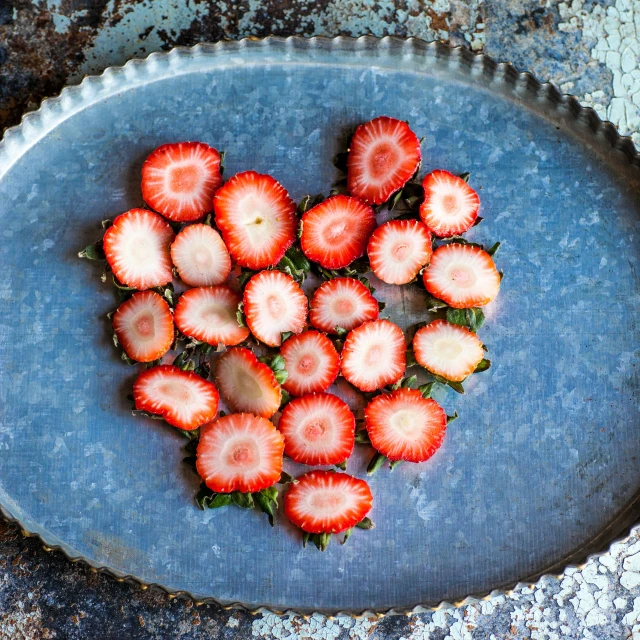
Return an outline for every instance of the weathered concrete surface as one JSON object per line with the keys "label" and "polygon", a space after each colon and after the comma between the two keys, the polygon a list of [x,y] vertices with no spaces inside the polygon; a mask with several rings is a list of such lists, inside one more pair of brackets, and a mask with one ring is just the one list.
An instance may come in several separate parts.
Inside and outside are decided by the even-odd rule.
{"label": "weathered concrete surface", "polygon": [[[65,84],[132,58],[174,46],[251,35],[323,34],[416,36],[464,45],[533,72],[583,99],[640,143],[640,0],[575,0],[571,2],[515,0],[492,2],[477,0],[402,0],[395,2],[366,0],[318,1],[311,0],[200,2],[193,0],[152,1],[96,0],[0,0],[0,127],[15,125],[26,110],[35,108],[43,97],[56,94]],[[16,527],[0,522],[0,640],[56,638],[72,639],[233,638],[266,637],[300,639],[388,638],[410,640],[467,640],[472,638],[593,639],[640,638],[640,540],[634,540],[578,572],[569,573],[561,583],[551,581],[534,590],[497,598],[460,609],[416,616],[366,620],[276,617],[224,611],[212,606],[199,607],[112,580],[66,560],[60,553],[45,553],[35,541],[23,538]]]}

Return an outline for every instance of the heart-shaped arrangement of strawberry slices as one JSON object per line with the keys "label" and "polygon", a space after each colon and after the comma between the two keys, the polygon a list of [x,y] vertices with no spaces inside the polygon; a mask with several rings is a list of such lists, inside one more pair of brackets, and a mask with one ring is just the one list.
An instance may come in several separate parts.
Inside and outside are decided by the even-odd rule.
{"label": "heart-shaped arrangement of strawberry slices", "polygon": [[[392,470],[399,462],[424,463],[434,455],[444,440],[451,419],[431,396],[438,384],[464,394],[464,379],[491,366],[477,332],[485,320],[482,308],[498,295],[502,276],[492,260],[499,243],[488,249],[461,236],[480,222],[478,195],[469,184],[469,176],[436,169],[417,181],[421,163],[420,141],[405,121],[380,116],[356,128],[346,152],[336,157],[335,165],[347,175],[333,186],[328,198],[305,196],[297,206],[276,178],[249,170],[222,181],[224,155],[201,141],[166,144],[153,151],[142,167],[142,195],[148,208],[136,208],[103,222],[104,237],[78,254],[83,258],[106,262],[102,281],[112,280],[121,303],[111,315],[114,343],[128,364],[142,366],[133,388],[134,415],[163,419],[189,438],[187,462],[203,480],[195,501],[202,509],[234,505],[262,510],[273,526],[281,485],[287,485],[283,513],[302,530],[302,539],[324,551],[333,534],[342,534],[344,543],[355,528],[371,529],[372,492],[366,480],[345,472],[355,445],[370,446],[374,452],[365,473],[370,475],[387,463]],[[381,314],[385,306],[363,274],[370,272],[387,285],[425,288],[425,321],[404,331]],[[283,471],[283,457],[302,465],[321,467],[296,478]],[[418,372],[406,377],[409,367]]]}

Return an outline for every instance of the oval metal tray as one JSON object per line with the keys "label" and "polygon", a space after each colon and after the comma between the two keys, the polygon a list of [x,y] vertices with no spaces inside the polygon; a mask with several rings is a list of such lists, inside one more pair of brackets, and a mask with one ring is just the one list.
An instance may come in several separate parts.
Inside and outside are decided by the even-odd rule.
{"label": "oval metal tray", "polygon": [[[603,549],[638,517],[639,508],[638,357],[640,175],[635,147],[576,100],[484,56],[421,41],[365,38],[265,39],[178,49],[108,71],[67,90],[7,132],[0,146],[0,311],[0,503],[3,513],[51,546],[114,575],[228,605],[308,612],[408,611],[483,594],[557,571]],[[462,417],[451,425],[444,446],[428,464],[380,471],[373,478],[375,531],[355,534],[343,548],[334,542],[324,554],[301,547],[299,537],[281,519],[274,531],[259,514],[233,509],[200,512],[192,502],[198,479],[181,463],[183,439],[169,427],[131,417],[127,398],[134,375],[110,345],[105,314],[114,307],[114,297],[89,265],[78,260],[76,251],[100,235],[99,221],[140,204],[140,165],[151,149],[168,141],[198,139],[227,151],[227,175],[250,168],[275,175],[295,197],[326,191],[337,176],[331,160],[348,128],[381,113],[407,119],[423,141],[424,169],[443,167],[455,172],[471,171],[471,182],[480,192],[485,220],[472,234],[479,241],[503,240],[497,262],[506,274],[501,295],[490,308],[481,336],[490,349],[492,370],[469,381],[465,397],[443,393],[437,398]],[[380,297],[392,301],[390,317],[405,325],[424,315],[419,294],[401,297],[390,287],[381,287]],[[359,475],[364,471],[365,450],[348,467]]]}

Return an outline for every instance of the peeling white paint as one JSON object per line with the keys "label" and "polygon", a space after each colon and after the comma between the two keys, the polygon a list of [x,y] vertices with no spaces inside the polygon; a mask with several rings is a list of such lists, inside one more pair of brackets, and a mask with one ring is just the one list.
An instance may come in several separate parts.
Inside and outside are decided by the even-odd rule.
{"label": "peeling white paint", "polygon": [[[300,12],[301,6],[305,4],[305,22],[298,27],[299,31],[312,32],[316,35],[333,35],[340,33],[357,36],[367,33],[378,36],[389,35],[401,35],[414,36],[429,40],[436,39],[449,40],[451,28],[454,22],[473,50],[480,50],[484,45],[484,25],[481,21],[481,6],[484,0],[472,0],[464,6],[464,14],[457,15],[458,6],[453,4],[448,0],[407,0],[400,9],[392,0],[382,0],[374,3],[370,0],[342,0],[338,2],[326,3],[299,2],[289,7],[282,7],[283,17],[282,24],[278,23],[274,26],[283,26],[286,21],[294,18]],[[238,23],[238,32],[243,35],[257,35],[256,17],[265,10],[261,0],[250,0]],[[443,18],[435,24],[433,15]],[[442,20],[447,27],[443,29]]]}
{"label": "peeling white paint", "polygon": [[[146,0],[128,5],[129,11],[116,19],[117,0],[109,0],[104,12],[106,23],[94,39],[91,47],[84,51],[85,60],[74,75],[69,78],[70,82],[79,81],[84,75],[100,72],[106,66],[115,66],[124,64],[130,58],[145,57],[148,53],[162,49],[164,42],[158,33],[159,28],[174,36],[196,19],[207,15],[210,7],[209,3],[201,3],[196,0],[173,0],[167,4]],[[153,24],[153,29],[147,33],[147,28]],[[59,2],[59,0],[49,0],[49,2]]]}
{"label": "peeling white paint", "polygon": [[256,619],[252,626],[252,633],[253,637],[274,638],[280,640],[296,640],[300,639],[325,640],[336,640],[347,637],[351,640],[367,640],[377,623],[377,618],[365,618],[357,620],[344,616],[329,619],[319,614],[315,614],[307,619],[295,615],[279,616],[272,614],[263,614],[262,618]]}
{"label": "peeling white paint", "polygon": [[566,22],[559,23],[559,30],[567,32],[581,30],[584,37],[596,40],[596,45],[591,51],[591,58],[606,65],[613,75],[613,97],[608,105],[604,91],[598,91],[582,96],[582,101],[596,110],[601,117],[614,123],[623,135],[631,135],[636,143],[640,145],[640,0],[616,0],[612,6],[607,7],[596,4],[586,10],[584,0],[574,0],[570,3],[562,2],[558,5],[561,18]]}
{"label": "peeling white paint", "polygon": [[[610,553],[586,564],[581,570],[568,569],[560,582],[549,577],[533,588],[527,587],[506,595],[501,595],[458,608],[445,608],[429,613],[415,615],[410,618],[409,629],[399,640],[432,640],[437,637],[446,640],[470,640],[481,637],[496,640],[508,637],[536,640],[598,640],[604,637],[617,637],[607,630],[620,628],[620,638],[632,638],[640,640],[640,584],[630,584],[639,575],[640,535],[629,543],[614,545]],[[306,620],[297,616],[278,617],[272,614],[264,614],[253,622],[252,633],[254,637],[294,640],[365,640],[375,632],[385,635],[378,619],[353,620],[347,617],[340,617],[330,620],[318,615]],[[478,635],[489,627],[494,632],[489,635]],[[621,624],[623,628],[610,626]]]}

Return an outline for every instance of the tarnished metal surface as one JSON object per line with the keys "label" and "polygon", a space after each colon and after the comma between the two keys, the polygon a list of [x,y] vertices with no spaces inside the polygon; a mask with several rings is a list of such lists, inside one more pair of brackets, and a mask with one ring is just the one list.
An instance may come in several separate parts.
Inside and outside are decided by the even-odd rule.
{"label": "tarnished metal surface", "polygon": [[[638,592],[634,545],[630,545],[627,549],[590,566],[596,573],[589,569],[566,578],[561,590],[547,584],[533,594],[522,594],[519,598],[501,599],[476,607],[472,605],[453,613],[420,616],[410,629],[400,620],[392,624],[385,622],[379,626],[372,621],[354,624],[348,621],[332,624],[290,622],[275,619],[271,616],[256,620],[253,627],[255,633],[284,635],[295,629],[298,637],[363,637],[367,634],[387,632],[390,637],[444,637],[449,630],[451,637],[488,637],[489,631],[521,637],[553,637],[554,633],[561,637],[622,638],[638,618],[632,600]],[[2,594],[6,599],[8,613],[7,624],[11,623],[11,615],[15,615],[23,627],[15,627],[31,637],[47,637],[36,633],[35,629],[42,629],[42,615],[27,612],[23,615],[10,595],[26,598],[21,591],[8,588]],[[525,27],[518,26],[513,40],[525,45],[538,21],[548,29],[549,39],[563,40],[564,36],[554,31],[559,12],[548,8],[544,10],[545,20],[539,20],[540,12],[521,20]],[[56,622],[59,637],[83,637],[92,623],[92,616],[79,618],[78,629],[63,630],[60,619]],[[581,13],[581,20],[597,20],[597,7],[576,8],[575,4],[559,11]],[[584,88],[589,85],[591,72],[595,69],[606,76],[605,70],[595,65],[576,74]],[[132,628],[132,637],[162,637],[159,629]],[[181,626],[171,637],[197,637],[198,630],[187,630]],[[580,69],[580,55],[590,52],[588,39],[576,52],[575,68]],[[546,65],[551,56],[546,59],[534,51],[529,66]],[[130,607],[155,608],[155,604],[143,598],[134,600]],[[156,614],[170,618],[176,613],[172,606]],[[492,46],[501,47],[513,46],[508,39],[496,40]],[[509,25],[509,19],[515,20],[521,7],[514,7],[514,12],[499,28]],[[580,24],[572,26],[576,42],[580,43]],[[208,638],[211,633],[223,634],[224,628],[209,626]],[[15,567],[29,566],[29,559],[23,557],[16,562]],[[227,631],[231,631],[241,616],[233,615]],[[550,68],[557,81],[563,80],[558,68]],[[118,627],[112,626],[106,637],[116,637]],[[553,52],[553,42],[547,42],[546,53]],[[208,621],[209,608],[199,610]],[[607,85],[596,82],[591,86],[602,86],[606,93]],[[494,33],[498,33],[499,22],[496,16]],[[124,624],[133,621],[123,617]],[[16,634],[5,637],[22,637]]]}
{"label": "tarnished metal surface", "polygon": [[[0,464],[0,507],[48,544],[118,574],[228,605],[309,612],[411,611],[417,606],[460,601],[558,570],[611,542],[638,515],[639,457],[636,357],[628,345],[640,342],[635,264],[640,256],[632,237],[640,231],[640,162],[631,143],[557,92],[482,56],[413,39],[299,39],[251,41],[177,50],[85,80],[6,133],[0,149],[0,213],[7,242],[0,249],[5,270],[3,316],[19,304],[18,324],[2,324],[0,385],[4,390]],[[115,303],[76,260],[77,247],[88,245],[93,224],[139,204],[139,161],[162,142],[193,137],[227,150],[226,169],[231,174],[250,166],[281,179],[295,200],[332,184],[338,132],[379,112],[409,120],[421,137],[426,169],[443,166],[470,173],[482,194],[485,223],[470,234],[474,240],[491,244],[499,232],[503,244],[499,264],[508,273],[498,301],[485,308],[489,321],[480,333],[495,362],[489,374],[469,381],[463,404],[456,392],[440,390],[435,397],[450,411],[462,411],[439,453],[426,465],[407,465],[369,479],[376,497],[376,531],[320,554],[308,553],[281,517],[279,536],[263,521],[236,509],[200,512],[190,498],[200,480],[182,468],[178,433],[154,424],[133,424],[123,387],[130,385],[126,368],[105,342],[101,319]],[[423,293],[416,287],[401,289],[372,280],[378,296],[389,304],[389,317],[405,329],[427,318]],[[362,475],[367,453],[360,448],[348,467]]]}

